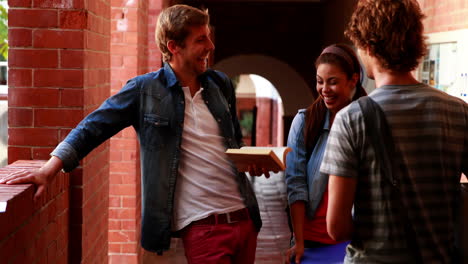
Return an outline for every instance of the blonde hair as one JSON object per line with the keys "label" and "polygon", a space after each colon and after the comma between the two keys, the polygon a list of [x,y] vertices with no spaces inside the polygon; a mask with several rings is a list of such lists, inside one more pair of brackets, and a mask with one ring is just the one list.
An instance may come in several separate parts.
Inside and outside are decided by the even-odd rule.
{"label": "blonde hair", "polygon": [[171,61],[172,56],[166,44],[172,39],[178,46],[183,47],[186,38],[190,32],[189,28],[193,26],[200,26],[209,25],[209,17],[208,10],[202,10],[186,5],[174,5],[162,11],[159,16],[156,27],[155,34],[156,43],[163,56],[163,61]]}

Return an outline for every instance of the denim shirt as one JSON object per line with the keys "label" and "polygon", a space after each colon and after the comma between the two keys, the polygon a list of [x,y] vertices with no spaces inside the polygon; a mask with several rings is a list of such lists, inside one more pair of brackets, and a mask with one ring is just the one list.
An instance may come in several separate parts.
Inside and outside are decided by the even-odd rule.
{"label": "denim shirt", "polygon": [[[140,153],[142,177],[142,212],[141,239],[142,247],[147,250],[160,253],[170,248],[171,228],[171,223],[173,215],[174,196],[181,150],[182,133],[184,124],[184,95],[181,87],[170,65],[166,63],[160,70],[133,78],[127,82],[120,92],[109,98],[96,110],[90,114],[73,129],[65,139],[52,153],[63,161],[65,171],[70,171],[79,165],[79,161],[95,148],[121,130],[129,126],[133,126],[137,133],[140,144]],[[202,96],[212,115],[218,123],[226,148],[239,148],[242,143],[242,136],[236,113],[236,104],[235,91],[229,78],[224,73],[211,71],[213,74],[217,74],[219,78],[214,78],[207,73],[201,75],[199,79],[203,88]],[[236,184],[258,232],[260,230],[261,222],[257,201],[252,187],[244,173],[238,173],[233,165],[236,176]]]}
{"label": "denim shirt", "polygon": [[315,214],[315,212],[321,200],[328,183],[328,175],[320,172],[320,167],[325,149],[330,129],[329,120],[330,113],[327,109],[324,125],[317,142],[312,152],[310,157],[307,157],[307,152],[304,137],[305,115],[305,109],[301,109],[295,117],[292,123],[289,134],[287,144],[292,150],[287,156],[287,167],[285,173],[285,179],[287,187],[288,201],[290,205],[297,201],[302,201],[306,202],[306,215],[310,220]]}

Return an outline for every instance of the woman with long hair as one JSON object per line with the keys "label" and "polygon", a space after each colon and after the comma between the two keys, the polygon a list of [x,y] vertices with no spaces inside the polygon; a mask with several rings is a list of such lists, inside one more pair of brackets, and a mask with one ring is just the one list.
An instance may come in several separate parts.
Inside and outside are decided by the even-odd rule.
{"label": "woman with long hair", "polygon": [[[294,234],[293,246],[286,253],[287,263],[294,262],[299,264],[306,248],[313,248],[337,244],[344,241],[335,241],[328,235],[326,227],[326,216],[328,197],[327,189],[328,183],[328,175],[320,173],[320,166],[328,137],[329,130],[337,112],[354,100],[366,95],[365,91],[360,82],[361,74],[361,67],[356,54],[349,46],[342,44],[334,44],[325,48],[315,62],[317,71],[316,76],[317,80],[316,87],[319,97],[306,109],[299,110],[292,123],[288,138],[288,145],[293,151],[287,155],[287,166],[285,174],[291,217]],[[337,256],[344,258],[345,253],[343,248],[342,256]]]}

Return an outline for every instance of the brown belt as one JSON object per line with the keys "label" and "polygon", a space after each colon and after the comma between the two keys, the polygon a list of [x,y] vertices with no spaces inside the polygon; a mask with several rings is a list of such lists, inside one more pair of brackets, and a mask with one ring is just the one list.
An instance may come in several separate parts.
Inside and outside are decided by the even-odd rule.
{"label": "brown belt", "polygon": [[209,225],[224,224],[228,224],[246,220],[250,219],[248,209],[244,208],[239,210],[232,212],[221,214],[214,214],[202,219],[192,222],[191,225]]}

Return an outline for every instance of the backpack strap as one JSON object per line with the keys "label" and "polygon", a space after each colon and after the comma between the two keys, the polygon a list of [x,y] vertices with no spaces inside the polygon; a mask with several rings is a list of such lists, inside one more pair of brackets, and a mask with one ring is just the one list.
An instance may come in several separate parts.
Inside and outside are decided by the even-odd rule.
{"label": "backpack strap", "polygon": [[393,206],[396,208],[395,212],[403,225],[407,244],[410,251],[416,259],[416,263],[423,263],[415,231],[409,219],[407,207],[402,199],[402,195],[400,187],[400,173],[405,173],[406,169],[402,168],[402,162],[397,147],[394,143],[392,134],[385,115],[382,109],[374,100],[367,96],[358,99],[358,103],[362,111],[365,125],[365,134],[370,141],[375,153],[377,164],[379,164],[384,183],[382,186],[389,189],[389,196],[384,198],[397,203]]}
{"label": "backpack strap", "polygon": [[[307,145],[305,142],[305,132],[306,134],[305,128],[307,120],[307,116],[306,113],[307,109],[300,109],[299,112],[300,113],[303,115],[304,115],[303,122],[304,122],[302,132],[303,133],[302,135],[304,139],[304,143],[306,148],[306,164],[308,163],[315,148],[317,144],[318,139],[314,141],[314,143],[311,147],[307,147]],[[322,124],[321,122],[321,127],[323,127],[324,123],[329,121],[323,120]],[[316,136],[320,137],[322,132],[321,132]],[[325,118],[327,118],[329,114],[325,114]],[[322,128],[321,131],[323,130]]]}
{"label": "backpack strap", "polygon": [[395,188],[399,188],[399,180],[393,169],[393,160],[389,157],[395,157],[395,147],[388,123],[387,122],[384,112],[376,102],[366,95],[357,100],[362,111],[365,125],[365,134],[368,136],[375,151],[376,159],[379,163],[383,174],[386,180]]}
{"label": "backpack strap", "polygon": [[305,127],[307,122],[307,117],[306,113],[307,109],[300,109],[298,112],[303,116],[302,123],[303,121],[302,127],[302,131],[301,131],[304,142],[306,153],[306,163],[307,165],[311,157],[313,151],[315,147],[316,141],[315,144],[313,146],[309,147],[305,144]]}

